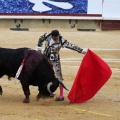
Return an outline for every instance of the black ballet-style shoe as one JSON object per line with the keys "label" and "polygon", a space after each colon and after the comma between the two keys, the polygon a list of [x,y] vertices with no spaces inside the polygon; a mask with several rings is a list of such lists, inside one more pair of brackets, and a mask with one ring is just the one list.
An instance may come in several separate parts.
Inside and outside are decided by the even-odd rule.
{"label": "black ballet-style shoe", "polygon": [[60,98],[56,97],[55,101],[64,101],[64,97]]}

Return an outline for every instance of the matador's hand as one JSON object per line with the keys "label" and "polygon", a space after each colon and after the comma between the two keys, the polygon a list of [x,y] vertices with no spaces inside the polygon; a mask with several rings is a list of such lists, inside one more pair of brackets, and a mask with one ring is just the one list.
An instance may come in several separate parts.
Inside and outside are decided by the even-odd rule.
{"label": "matador's hand", "polygon": [[87,53],[87,49],[83,49],[81,53],[84,54],[86,54]]}

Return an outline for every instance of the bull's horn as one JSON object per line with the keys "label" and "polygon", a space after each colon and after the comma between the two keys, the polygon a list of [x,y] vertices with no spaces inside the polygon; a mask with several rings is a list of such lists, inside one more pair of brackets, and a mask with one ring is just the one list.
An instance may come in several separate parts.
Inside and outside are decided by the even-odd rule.
{"label": "bull's horn", "polygon": [[58,80],[60,85],[65,89],[68,91],[69,91],[66,87],[62,81]]}
{"label": "bull's horn", "polygon": [[51,82],[50,81],[47,85],[47,89],[50,94],[52,94],[51,90],[50,89],[50,85],[51,87],[53,83]]}

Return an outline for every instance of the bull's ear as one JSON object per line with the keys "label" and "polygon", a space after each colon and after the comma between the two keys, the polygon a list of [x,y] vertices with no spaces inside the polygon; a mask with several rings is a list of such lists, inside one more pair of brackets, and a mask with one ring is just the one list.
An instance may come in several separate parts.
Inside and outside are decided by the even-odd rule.
{"label": "bull's ear", "polygon": [[66,87],[62,81],[58,80],[59,84],[65,89],[68,91],[69,91]]}

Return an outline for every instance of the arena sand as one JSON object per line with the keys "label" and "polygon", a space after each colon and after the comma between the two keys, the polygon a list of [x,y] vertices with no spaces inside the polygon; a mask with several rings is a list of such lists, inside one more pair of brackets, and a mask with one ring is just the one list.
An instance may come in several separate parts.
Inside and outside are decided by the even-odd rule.
{"label": "arena sand", "polygon": [[[0,98],[0,120],[38,120],[120,120],[120,31],[106,31],[86,32],[78,31],[75,29],[58,29],[63,37],[70,42],[75,44],[83,48],[89,48],[98,55],[104,60],[106,61],[111,68],[113,73],[111,77],[108,81],[98,92],[93,98],[84,103],[75,104],[71,104],[67,98],[69,91],[64,91],[65,95],[65,100],[61,102],[56,102],[54,98],[45,99],[45,100],[41,99],[38,101],[35,99],[38,92],[38,88],[36,87],[30,86],[31,95],[30,98],[30,103],[26,104],[22,103],[24,96],[21,86],[18,80],[12,78],[9,82],[6,76],[2,77],[0,80],[0,84],[3,88],[3,94]],[[48,32],[53,29],[31,29],[28,31],[11,31],[8,29],[0,29],[0,47],[11,48],[27,47],[35,49],[37,43],[40,36],[46,32]],[[67,49],[63,49],[60,51],[61,59],[62,71],[64,79],[64,82],[69,90],[71,87],[75,78],[80,65],[82,59],[84,55],[78,53]],[[59,95],[59,89],[55,93],[55,97]]]}

